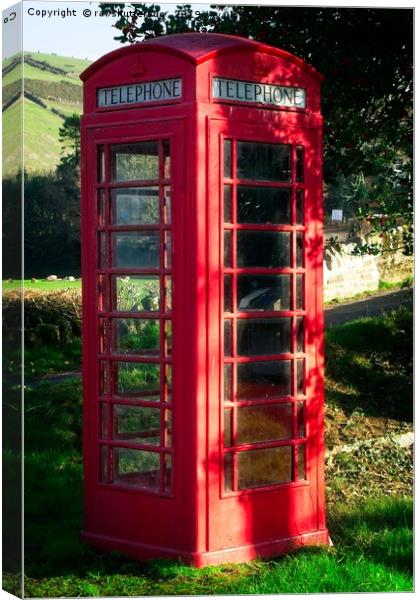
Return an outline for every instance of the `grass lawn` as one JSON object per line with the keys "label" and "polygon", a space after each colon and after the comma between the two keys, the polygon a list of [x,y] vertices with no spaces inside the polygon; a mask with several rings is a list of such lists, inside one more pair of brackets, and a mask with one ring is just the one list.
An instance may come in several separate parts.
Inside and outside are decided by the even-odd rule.
{"label": "grass lawn", "polygon": [[[30,597],[242,594],[413,591],[412,562],[412,449],[400,447],[388,436],[389,432],[403,432],[412,428],[412,316],[405,308],[386,316],[357,321],[328,330],[326,342],[327,371],[326,434],[327,448],[359,440],[359,447],[353,452],[340,451],[326,458],[328,524],[334,545],[330,548],[307,548],[294,554],[262,561],[195,569],[170,561],[137,562],[117,554],[102,554],[78,540],[82,524],[81,390],[81,383],[76,380],[54,385],[46,383],[26,390],[25,405],[25,595]],[[9,568],[3,580],[5,590],[18,591],[18,579]],[[5,454],[5,474],[16,466],[12,455]],[[12,410],[10,403],[6,403],[4,411]]]}

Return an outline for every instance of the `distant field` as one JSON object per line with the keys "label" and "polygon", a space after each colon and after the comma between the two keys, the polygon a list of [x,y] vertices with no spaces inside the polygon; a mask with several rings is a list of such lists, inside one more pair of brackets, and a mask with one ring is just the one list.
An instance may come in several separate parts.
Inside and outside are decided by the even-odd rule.
{"label": "distant field", "polygon": [[[44,291],[54,291],[62,289],[81,289],[81,279],[74,281],[67,281],[63,280],[59,281],[54,281],[38,280],[37,282],[33,282],[30,280],[25,280],[24,285],[25,289]],[[16,280],[11,282],[4,280],[2,282],[2,290],[3,292],[20,289],[22,284],[22,281]]]}

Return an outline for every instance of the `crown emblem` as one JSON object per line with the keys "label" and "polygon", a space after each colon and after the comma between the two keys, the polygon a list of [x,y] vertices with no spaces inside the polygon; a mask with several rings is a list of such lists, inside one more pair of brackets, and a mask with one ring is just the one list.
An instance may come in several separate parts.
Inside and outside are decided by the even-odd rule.
{"label": "crown emblem", "polygon": [[147,69],[147,67],[145,63],[139,58],[137,58],[129,67],[129,72],[132,78],[133,77],[141,77],[146,73]]}

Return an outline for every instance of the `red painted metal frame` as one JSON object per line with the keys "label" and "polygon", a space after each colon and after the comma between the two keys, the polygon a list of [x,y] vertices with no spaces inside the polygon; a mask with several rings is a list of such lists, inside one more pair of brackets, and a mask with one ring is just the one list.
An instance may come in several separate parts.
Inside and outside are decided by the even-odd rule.
{"label": "red painted metal frame", "polygon": [[[82,121],[82,199],[83,335],[85,522],[82,538],[105,550],[119,550],[142,560],[154,557],[179,558],[196,566],[244,560],[276,554],[307,544],[328,544],[325,515],[323,463],[323,346],[322,257],[322,124],[319,95],[320,74],[302,61],[286,52],[238,37],[213,34],[185,34],[168,36],[111,52],[84,72],[84,115]],[[97,147],[131,142],[171,139],[171,182],[160,178],[159,189],[171,183],[172,230],[172,313],[146,313],[142,316],[158,319],[172,318],[172,402],[159,404],[163,419],[165,407],[172,409],[172,491],[166,494],[161,480],[159,492],[100,481],[100,420],[99,359],[110,361],[114,354],[100,354],[97,297]],[[305,395],[297,395],[295,374],[290,395],[268,401],[223,402],[222,370],[225,362],[250,362],[254,357],[236,357],[235,346],[230,360],[223,357],[223,272],[237,274],[242,272],[291,274],[291,310],[259,314],[265,318],[286,317],[292,320],[292,345],[290,354],[259,356],[257,360],[291,360],[293,365],[299,356],[306,360]],[[257,183],[274,187],[290,187],[293,191],[291,225],[223,225],[223,184],[228,182],[236,190],[237,178],[223,179],[223,139],[233,140],[290,144],[293,148],[293,173],[295,173],[295,147],[304,146],[305,178],[304,183]],[[224,490],[223,408],[231,405],[234,420],[238,406],[289,403],[293,409],[293,440],[260,443],[239,448],[306,445],[306,479],[233,492]],[[234,255],[231,270],[223,267],[223,229],[248,230],[291,231],[292,242],[291,267],[272,269],[237,269]],[[308,106],[304,111],[282,110],[272,107],[219,103],[211,99],[210,89],[212,75],[306,88]],[[183,77],[183,102],[96,110],[96,89],[140,80],[153,81],[170,76]],[[295,241],[298,230],[305,234],[304,261],[302,268],[295,267]],[[296,353],[296,316],[305,317],[304,353]],[[305,402],[306,438],[298,438],[297,401]],[[304,224],[296,225],[296,189],[304,189]],[[301,311],[295,305],[297,273],[303,274],[305,305]],[[167,230],[166,225],[123,227],[127,230]],[[134,187],[136,182],[112,184],[106,179],[103,189]],[[134,447],[130,443],[112,440],[110,429],[104,445]],[[253,314],[237,313],[234,303],[230,318],[250,318]],[[115,315],[108,308],[101,313],[106,320]],[[169,451],[162,445],[156,448],[162,457]],[[109,409],[116,399],[109,397],[106,403]],[[122,269],[127,274],[143,271]],[[294,470],[296,474],[297,458],[294,451]],[[158,360],[141,358],[142,363]],[[108,222],[101,230],[111,230]],[[117,313],[132,318],[131,313]],[[165,356],[159,362],[169,363]],[[121,405],[131,400],[118,400]]]}

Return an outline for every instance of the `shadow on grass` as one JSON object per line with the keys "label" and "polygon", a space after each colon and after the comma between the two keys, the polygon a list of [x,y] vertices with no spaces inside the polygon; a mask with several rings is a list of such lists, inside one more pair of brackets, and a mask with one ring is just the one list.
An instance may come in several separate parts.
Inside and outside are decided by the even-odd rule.
{"label": "shadow on grass", "polygon": [[326,374],[330,383],[327,387],[327,398],[329,402],[339,406],[349,417],[355,409],[362,410],[365,415],[391,418],[403,421],[412,421],[413,415],[413,314],[408,308],[402,307],[390,314],[379,317],[363,319],[329,329],[326,333]]}

